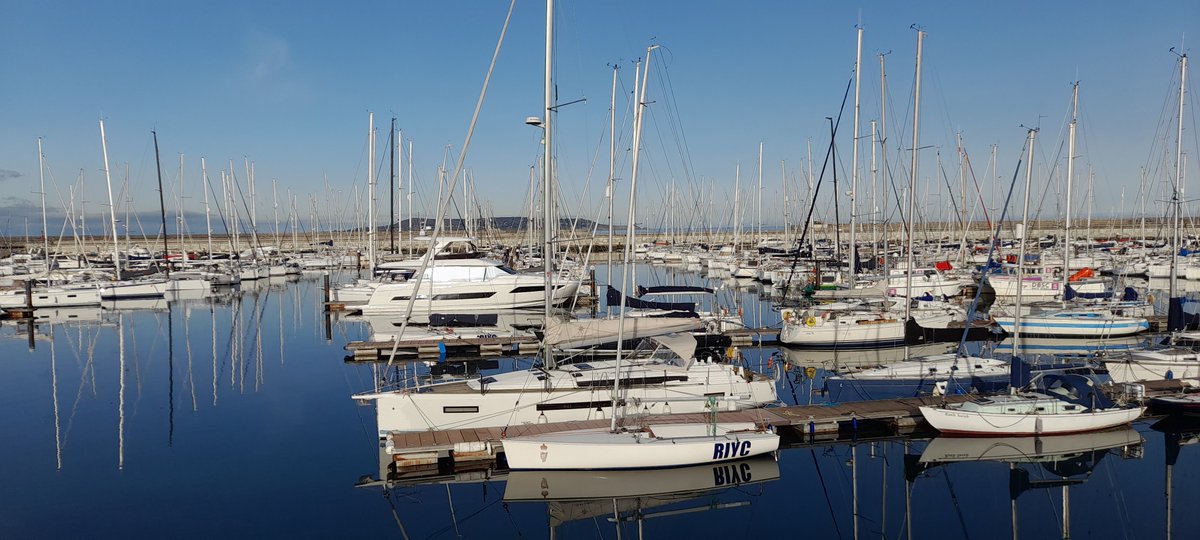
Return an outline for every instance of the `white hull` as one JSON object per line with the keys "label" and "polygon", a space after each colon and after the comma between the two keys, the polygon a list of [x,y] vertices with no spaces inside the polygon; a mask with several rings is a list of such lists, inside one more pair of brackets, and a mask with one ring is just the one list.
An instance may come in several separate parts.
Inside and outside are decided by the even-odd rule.
{"label": "white hull", "polygon": [[[644,430],[628,432],[611,432],[606,429],[555,433],[506,439],[503,444],[509,468],[516,470],[586,470],[664,468],[716,463],[747,458],[776,451],[779,446],[779,436],[772,432],[755,431],[753,424],[673,424],[649,426]],[[718,435],[706,434],[715,427]]]}
{"label": "white hull", "polygon": [[163,279],[153,281],[124,281],[107,284],[100,286],[100,295],[102,299],[107,300],[131,298],[141,298],[162,297],[169,288],[169,283]]}
{"label": "white hull", "polygon": [[[546,371],[528,370],[504,373],[487,378],[428,386],[418,391],[412,389],[355,395],[355,399],[376,401],[378,433],[383,436],[396,431],[403,432],[476,428],[611,418],[614,361],[595,361],[585,365],[570,364]],[[621,393],[628,409],[617,412],[622,415],[709,412],[705,397],[718,396],[721,409],[730,411],[761,407],[777,401],[775,381],[758,373],[749,377],[736,366],[696,361],[686,368],[667,362],[623,361]]]}
{"label": "white hull", "polygon": [[1102,361],[1114,383],[1128,383],[1141,381],[1173,379],[1191,379],[1200,378],[1200,355],[1193,351],[1183,350],[1169,350],[1165,351],[1137,351],[1123,357],[1108,357]]}
{"label": "white hull", "polygon": [[[100,305],[101,301],[99,289],[92,287],[81,287],[77,288],[34,288],[32,296],[33,308],[84,306]],[[27,304],[24,290],[12,290],[0,292],[0,308],[25,308]]]}
{"label": "white hull", "polygon": [[[500,276],[486,282],[459,282],[433,283],[426,281],[422,283],[413,307],[413,314],[448,313],[465,313],[474,310],[490,311],[541,306],[545,303],[544,279],[540,276],[526,275]],[[409,299],[413,293],[415,281],[379,285],[362,309],[364,314],[403,313],[408,309]],[[560,305],[574,298],[579,286],[579,282],[561,282],[553,292],[553,303]]]}
{"label": "white hull", "polygon": [[[1149,330],[1149,322],[1145,318],[1119,317],[1100,313],[1092,317],[1083,317],[1081,313],[1040,316],[1021,316],[1019,334],[1050,337],[1067,337],[1088,338],[1117,337],[1134,335]],[[1009,334],[1016,334],[1015,319],[1009,316],[993,316],[995,322]]]}
{"label": "white hull", "polygon": [[919,407],[921,412],[927,422],[940,432],[954,434],[977,435],[1001,435],[1024,436],[1075,433],[1101,430],[1130,423],[1140,417],[1146,408],[1116,409],[1065,414],[1031,414],[991,413],[972,411],[964,411],[952,408]]}

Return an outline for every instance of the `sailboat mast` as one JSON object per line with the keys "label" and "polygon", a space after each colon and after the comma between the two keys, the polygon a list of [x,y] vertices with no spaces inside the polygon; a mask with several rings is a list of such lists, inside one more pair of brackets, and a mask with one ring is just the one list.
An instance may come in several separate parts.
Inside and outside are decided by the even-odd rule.
{"label": "sailboat mast", "polygon": [[[613,220],[615,196],[615,154],[616,150],[615,131],[615,106],[617,85],[618,65],[614,63],[612,73],[612,84],[609,113],[610,118],[609,172],[606,190],[606,196],[608,204],[608,213],[607,217],[608,233],[607,266],[607,276],[606,285],[612,285],[612,271],[613,261],[612,256],[614,235]],[[611,305],[607,308],[611,313]]]}
{"label": "sailboat mast", "polygon": [[914,209],[915,193],[918,172],[920,101],[922,54],[923,41],[925,34],[922,30],[917,29],[917,39],[914,88],[913,126],[911,168],[907,206],[908,233],[907,246],[907,266],[905,274],[906,291],[905,312],[905,320],[911,319],[912,275],[914,268]]}
{"label": "sailboat mast", "polygon": [[45,184],[44,179],[45,175],[44,158],[42,143],[42,137],[37,138],[39,169],[39,175],[43,229],[43,241],[44,255],[43,253],[47,277],[52,269],[48,235],[49,230],[47,217]]}
{"label": "sailboat mast", "polygon": [[414,190],[413,179],[413,142],[410,138],[408,146],[408,195],[407,195],[409,223],[409,235],[408,239],[410,250],[410,255],[415,248],[412,243],[413,239],[413,214],[412,203]]}
{"label": "sailboat mast", "polygon": [[733,251],[735,258],[740,248],[740,234],[741,228],[740,213],[740,162],[735,167],[735,181],[734,204],[733,212],[734,232],[734,242]]}
{"label": "sailboat mast", "polygon": [[651,53],[658,46],[650,46],[647,50],[646,60],[644,64],[645,71],[640,81],[641,86],[637,89],[638,95],[635,105],[635,110],[631,175],[630,180],[630,195],[627,213],[628,218],[622,275],[621,295],[619,316],[621,322],[618,327],[616,358],[613,389],[613,412],[611,420],[611,429],[615,430],[617,422],[617,402],[619,394],[619,383],[623,350],[625,309],[628,297],[626,292],[630,290],[630,263],[632,259],[632,250],[636,220],[635,211],[635,201],[639,167],[641,136],[644,117],[646,86],[649,70]]}
{"label": "sailboat mast", "polygon": [[873,119],[870,123],[871,139],[871,146],[870,161],[872,193],[871,191],[872,255],[874,256],[878,254],[879,244],[879,223],[882,216],[878,206],[878,179],[877,156],[877,122]]}
{"label": "sailboat mast", "polygon": [[851,284],[857,277],[857,264],[858,260],[857,243],[857,208],[856,203],[859,168],[858,164],[859,156],[860,102],[861,73],[860,71],[862,51],[863,29],[860,25],[857,29],[857,49],[854,69],[855,87],[855,92],[853,112],[853,125],[851,179],[851,184],[849,200],[850,212],[849,253],[850,278]]}
{"label": "sailboat mast", "polygon": [[1172,246],[1170,270],[1169,293],[1168,331],[1172,332],[1182,329],[1182,302],[1178,295],[1177,274],[1176,270],[1180,248],[1182,192],[1183,186],[1182,146],[1185,97],[1188,59],[1186,53],[1180,55],[1180,84],[1177,126],[1175,186],[1173,191],[1172,202],[1174,206]]}
{"label": "sailboat mast", "polygon": [[762,229],[762,166],[763,144],[764,143],[760,142],[758,152],[758,157],[757,172],[758,178],[757,201],[757,234],[758,238],[754,241],[761,241],[763,236]]}
{"label": "sailboat mast", "polygon": [[390,153],[389,162],[389,177],[390,183],[388,200],[389,198],[389,249],[392,254],[396,253],[396,227],[397,222],[396,213],[396,199],[395,195],[396,191],[396,145],[395,136],[396,132],[395,125],[396,118],[392,116],[389,137],[389,149]]}
{"label": "sailboat mast", "polygon": [[121,267],[119,255],[119,240],[117,235],[115,206],[112,195],[112,187],[107,148],[104,124],[103,119],[99,119],[99,123],[105,176],[110,209],[110,219],[113,237],[113,260],[115,275],[115,279],[120,280],[121,276]]}
{"label": "sailboat mast", "polygon": [[1073,96],[1072,115],[1068,131],[1068,148],[1066,182],[1066,203],[1064,227],[1063,267],[1062,272],[1062,297],[1064,301],[1067,299],[1066,292],[1069,285],[1071,250],[1072,189],[1074,174],[1074,165],[1076,138],[1079,84],[1077,80],[1073,85]]}
{"label": "sailboat mast", "polygon": [[163,191],[161,165],[156,131],[152,129],[152,135],[155,149],[156,169],[159,190],[160,208],[160,215],[162,227],[164,252],[163,256],[166,275],[169,279],[170,275],[169,248],[167,235],[168,233],[166,224],[164,190]]}
{"label": "sailboat mast", "polygon": [[553,159],[552,118],[554,111],[553,62],[553,40],[554,0],[546,0],[546,21],[545,44],[543,132],[543,162],[542,166],[543,184],[543,258],[545,282],[544,296],[546,324],[548,325],[553,301],[554,267],[553,246],[553,200],[552,179]]}
{"label": "sailboat mast", "polygon": [[1029,233],[1028,222],[1029,202],[1034,164],[1033,160],[1037,129],[1030,129],[1028,133],[1028,147],[1026,163],[1026,176],[1023,211],[1021,234],[1019,240],[1015,303],[1013,329],[1013,355],[1020,355],[1021,317],[1021,309],[1024,265],[1026,250],[1026,240]]}
{"label": "sailboat mast", "polygon": [[[886,144],[887,140],[886,122],[887,118],[886,95],[886,72],[885,53],[879,53],[880,75],[880,122],[878,142],[880,148],[883,152],[884,166],[888,168]],[[883,232],[883,265],[885,269],[890,267],[889,252],[889,241],[888,228],[886,223]],[[880,211],[880,218],[887,215],[888,201],[889,197],[885,195],[883,199],[883,204]],[[886,183],[883,191],[887,192]]]}
{"label": "sailboat mast", "polygon": [[205,211],[206,223],[207,247],[208,257],[210,264],[213,259],[212,230],[211,215],[209,200],[208,196],[210,187],[206,169],[206,159],[202,157],[201,159],[203,188],[202,188]]}
{"label": "sailboat mast", "polygon": [[374,276],[376,255],[375,251],[376,241],[375,193],[376,185],[376,180],[374,172],[375,154],[375,143],[374,114],[370,111],[369,116],[368,149],[368,221],[367,227],[369,276]]}

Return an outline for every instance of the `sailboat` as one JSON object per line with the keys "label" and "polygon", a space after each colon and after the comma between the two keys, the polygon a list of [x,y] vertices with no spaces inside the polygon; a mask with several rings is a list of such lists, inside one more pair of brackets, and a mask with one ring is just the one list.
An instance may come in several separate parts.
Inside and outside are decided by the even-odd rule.
{"label": "sailboat", "polygon": [[[0,310],[27,308],[54,308],[99,305],[101,300],[99,291],[95,286],[87,285],[66,286],[30,286],[30,293],[28,297],[23,289],[12,289],[0,290]],[[41,137],[37,138],[40,187],[42,204],[43,244],[44,257],[46,261],[45,278],[49,279],[52,265],[49,245],[46,207],[45,202],[45,168]]]}
{"label": "sailboat", "polygon": [[[1015,334],[1013,364],[1009,374],[1018,384],[1012,385],[1014,392],[1006,395],[978,398],[967,402],[947,403],[937,407],[923,406],[918,409],[929,424],[942,433],[974,435],[1034,436],[1094,431],[1126,424],[1141,416],[1146,407],[1130,407],[1116,405],[1095,386],[1095,381],[1082,375],[1070,374],[1051,374],[1040,377],[1044,392],[1015,392],[1028,367],[1017,355],[1021,352],[1019,345],[1020,334]],[[1030,129],[1028,133],[1024,215],[1023,222],[1027,222],[1036,129]],[[1022,323],[1020,310],[1021,294],[1018,289],[1016,317],[1013,324],[1019,329]],[[1025,242],[1023,237],[1019,249],[1019,273],[1024,259]]]}
{"label": "sailboat", "polygon": [[[1134,351],[1125,356],[1105,358],[1104,365],[1109,371],[1114,382],[1120,383],[1177,378],[1200,378],[1200,354],[1188,348],[1174,347],[1160,350]],[[1184,164],[1183,157],[1183,129],[1188,59],[1187,54],[1179,54],[1180,78],[1176,139],[1175,173],[1174,186],[1171,202],[1174,223],[1171,247],[1171,265],[1173,269],[1170,273],[1167,321],[1167,331],[1174,333],[1185,329],[1183,299],[1178,292],[1177,273],[1174,269],[1179,258],[1180,244]]]}
{"label": "sailboat", "polygon": [[1047,393],[1031,392],[985,397],[966,402],[947,404],[941,407],[921,406],[920,410],[926,421],[940,432],[948,434],[977,435],[1030,436],[1078,433],[1101,430],[1128,424],[1142,415],[1147,408],[1118,406],[1109,400],[1094,386],[1094,381],[1079,375],[1046,375]]}
{"label": "sailboat", "polygon": [[[395,431],[421,431],[516,426],[615,417],[617,407],[635,408],[646,413],[696,413],[714,410],[708,401],[714,398],[725,411],[760,407],[777,402],[775,382],[771,378],[731,364],[695,360],[696,339],[689,333],[697,327],[697,319],[632,318],[619,325],[615,320],[581,320],[559,323],[550,314],[551,302],[543,302],[546,312],[543,364],[532,368],[471,379],[426,384],[398,389],[382,389],[355,395],[355,399],[375,402],[378,433],[383,436]],[[643,355],[616,360],[558,363],[554,353],[559,350],[640,337],[654,340]],[[547,271],[538,289],[550,300],[554,245],[550,231],[546,231],[544,251]],[[553,91],[547,81],[545,120],[537,120],[549,133]],[[616,402],[609,391],[617,379],[623,381],[622,402]],[[543,166],[544,184],[550,185],[551,166]],[[550,215],[552,204],[545,204],[544,212]],[[419,282],[423,273],[418,271],[414,280]],[[403,335],[405,322],[398,331]]]}
{"label": "sailboat", "polygon": [[[613,412],[610,428],[594,428],[509,438],[504,441],[504,453],[510,468],[516,470],[591,470],[665,468],[724,462],[775,452],[779,446],[779,435],[752,422],[719,423],[717,417],[717,396],[707,396],[702,403],[711,411],[711,422],[626,426],[621,424],[620,405],[629,403],[628,396],[621,393],[623,346],[626,326],[634,327],[640,320],[627,318],[624,313],[626,297],[622,295],[621,311],[617,320],[617,351],[611,397]],[[629,266],[635,226],[634,205],[638,176],[638,152],[644,115],[647,81],[652,53],[657,47],[652,45],[647,50],[635,114],[634,125],[632,169],[622,289],[629,290]],[[547,28],[552,28],[553,0],[547,0]],[[550,73],[550,48],[547,52],[547,75]],[[551,96],[547,93],[548,115]]]}
{"label": "sailboat", "polygon": [[[1076,287],[1084,287],[1088,284],[1082,279],[1091,279],[1092,271],[1087,267],[1069,276],[1070,263],[1072,259],[1071,224],[1072,197],[1078,109],[1079,82],[1073,84],[1072,114],[1068,130],[1068,145],[1063,253],[1063,264],[1059,273],[1061,280],[1061,304],[1043,312],[1022,316],[1020,327],[1016,325],[1016,317],[994,309],[993,319],[1006,331],[1011,334],[1019,333],[1023,336],[1084,338],[1093,337],[1115,337],[1135,335],[1149,329],[1149,323],[1144,317],[1117,315],[1112,307],[1105,305],[1068,305],[1077,296]],[[1024,258],[1018,263],[1018,276],[1024,276]],[[1019,299],[1024,292],[1025,285],[1023,281],[1017,285],[1022,288],[1016,295]],[[1010,285],[1016,282],[1014,276],[1007,276]]]}

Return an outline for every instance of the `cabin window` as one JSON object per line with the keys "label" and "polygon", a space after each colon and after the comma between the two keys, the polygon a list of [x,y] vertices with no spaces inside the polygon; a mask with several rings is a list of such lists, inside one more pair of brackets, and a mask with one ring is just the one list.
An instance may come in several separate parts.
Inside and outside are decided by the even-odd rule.
{"label": "cabin window", "polygon": [[396,296],[391,299],[393,301],[397,301],[408,300],[411,298],[407,296]]}
{"label": "cabin window", "polygon": [[490,384],[496,382],[496,378],[488,376],[490,377],[485,377],[480,379],[481,384]]}
{"label": "cabin window", "polygon": [[1064,406],[1064,410],[1074,410],[1078,407],[1075,405],[1066,405],[1068,406]]}
{"label": "cabin window", "polygon": [[447,414],[466,413],[479,413],[479,406],[444,406],[442,411]]}
{"label": "cabin window", "polygon": [[434,296],[433,300],[458,300],[481,299],[490,297],[494,295],[494,292],[477,292],[473,293],[455,293],[441,294]]}
{"label": "cabin window", "polygon": [[1041,406],[1037,407],[1036,406],[1036,411],[1044,411],[1046,410],[1045,407]]}
{"label": "cabin window", "polygon": [[1006,409],[1008,410],[1006,411],[1010,412],[1014,412],[1017,410],[1014,408],[1010,408],[1012,407]]}
{"label": "cabin window", "polygon": [[72,294],[68,294],[67,297],[70,298],[74,298],[78,295]]}
{"label": "cabin window", "polygon": [[523,286],[514,288],[510,292],[513,294],[541,291],[545,291],[545,285],[541,286]]}

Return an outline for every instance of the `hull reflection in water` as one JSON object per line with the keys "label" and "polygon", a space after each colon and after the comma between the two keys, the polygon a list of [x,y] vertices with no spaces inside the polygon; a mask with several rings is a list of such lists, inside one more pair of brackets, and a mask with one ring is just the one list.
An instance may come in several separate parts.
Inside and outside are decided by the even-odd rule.
{"label": "hull reflection in water", "polygon": [[[516,471],[509,474],[503,500],[507,502],[543,502],[547,504],[549,526],[553,529],[568,522],[606,517],[611,522],[637,521],[703,511],[750,506],[744,487],[780,479],[779,464],[772,458],[766,457],[734,462],[673,469],[645,471]],[[723,501],[718,498],[730,489],[729,500]]]}
{"label": "hull reflection in water", "polygon": [[922,463],[946,463],[968,461],[991,461],[1024,462],[1057,461],[1064,457],[1093,451],[1136,446],[1143,444],[1143,438],[1134,428],[1126,427],[1114,430],[1088,433],[1034,437],[939,437],[932,439],[918,460]]}
{"label": "hull reflection in water", "polygon": [[[1099,338],[1086,338],[1078,339],[1066,338],[1022,337],[1020,344],[1020,354],[1027,355],[1094,356],[1108,352],[1137,350],[1145,347],[1146,339],[1141,337]],[[1004,354],[1013,354],[1013,339],[1009,337],[997,345],[995,351]]]}

